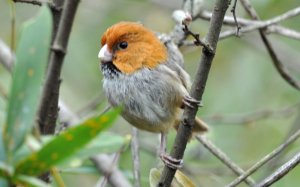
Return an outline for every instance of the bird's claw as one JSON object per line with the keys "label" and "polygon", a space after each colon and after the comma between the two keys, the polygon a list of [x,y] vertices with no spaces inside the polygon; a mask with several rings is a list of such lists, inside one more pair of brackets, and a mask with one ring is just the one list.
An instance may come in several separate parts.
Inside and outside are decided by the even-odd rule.
{"label": "bird's claw", "polygon": [[195,108],[195,104],[197,107],[201,107],[203,106],[201,102],[202,101],[199,101],[190,96],[186,96],[183,98],[183,102],[184,106],[187,106],[191,108]]}
{"label": "bird's claw", "polygon": [[183,160],[181,159],[176,159],[172,157],[171,156],[164,153],[160,155],[160,157],[164,164],[168,167],[177,170],[175,169],[179,169],[182,168],[183,164]]}

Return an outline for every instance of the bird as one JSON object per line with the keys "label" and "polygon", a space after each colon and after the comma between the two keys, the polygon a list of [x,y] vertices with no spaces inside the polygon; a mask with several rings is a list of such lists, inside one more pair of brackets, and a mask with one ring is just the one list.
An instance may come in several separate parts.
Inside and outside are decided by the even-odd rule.
{"label": "bird", "polygon": [[[188,93],[191,83],[189,74],[183,69],[183,60],[181,56],[168,49],[168,46],[161,41],[152,30],[137,22],[131,22],[123,21],[113,25],[106,30],[102,36],[101,41],[101,48],[98,54],[100,61],[100,66],[103,76],[103,89],[108,101],[112,107],[122,107],[121,116],[132,125],[139,129],[155,133],[161,133],[161,144],[160,149],[162,161],[170,167],[175,168],[181,167],[183,161],[172,158],[165,153],[166,135],[173,127],[178,128],[184,107],[192,107],[201,103],[193,98]],[[196,116],[193,131],[202,133],[208,130],[207,124]]]}

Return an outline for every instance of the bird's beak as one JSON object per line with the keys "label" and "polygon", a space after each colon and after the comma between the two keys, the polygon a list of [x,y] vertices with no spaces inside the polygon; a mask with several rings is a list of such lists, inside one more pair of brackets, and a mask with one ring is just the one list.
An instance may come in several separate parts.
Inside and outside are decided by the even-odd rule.
{"label": "bird's beak", "polygon": [[100,50],[98,54],[98,58],[102,61],[101,62],[105,63],[106,62],[111,62],[112,60],[113,55],[111,54],[113,53],[109,52],[107,45],[106,43]]}

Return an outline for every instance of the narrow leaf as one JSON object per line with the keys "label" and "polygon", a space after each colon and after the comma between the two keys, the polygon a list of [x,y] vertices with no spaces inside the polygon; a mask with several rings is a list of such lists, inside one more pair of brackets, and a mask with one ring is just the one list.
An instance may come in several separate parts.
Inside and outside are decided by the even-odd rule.
{"label": "narrow leaf", "polygon": [[194,183],[185,175],[180,171],[178,169],[175,174],[175,178],[178,183],[179,184],[181,185],[179,186],[186,187],[196,187]]}
{"label": "narrow leaf", "polygon": [[[181,172],[182,171],[177,170],[174,177],[170,187],[195,187],[195,186],[191,180]],[[162,171],[156,168],[152,168],[150,171],[149,179],[150,185],[150,187],[156,187],[159,182],[161,175]]]}
{"label": "narrow leaf", "polygon": [[15,179],[16,179],[16,182],[15,183],[22,186],[31,187],[49,187],[49,185],[43,181],[35,177],[28,176],[22,175],[17,175]]}
{"label": "narrow leaf", "polygon": [[157,187],[157,185],[159,182],[161,174],[161,171],[156,168],[152,168],[150,171],[149,179],[150,187]]}
{"label": "narrow leaf", "polygon": [[38,151],[33,153],[26,158],[18,164],[17,163],[16,169],[17,173],[20,173],[28,175],[37,175],[48,170],[56,164],[65,160],[81,149],[81,148],[98,135],[98,133],[102,131],[111,125],[113,121],[118,115],[120,111],[119,108],[101,116],[94,117],[82,123],[82,124],[69,129],[56,137],[44,146]]}
{"label": "narrow leaf", "polygon": [[24,25],[16,53],[16,57],[17,61],[14,70],[12,84],[8,106],[8,110],[4,132],[4,142],[8,153],[6,154],[13,155],[12,151],[16,151],[20,145],[24,142],[25,136],[31,129],[34,121],[40,96],[43,78],[45,73],[49,50],[51,34],[52,19],[51,14],[47,6],[44,6],[34,20],[29,21]]}
{"label": "narrow leaf", "polygon": [[0,162],[0,178],[2,177],[4,178],[11,177],[13,173],[13,168],[5,163],[4,162]]}

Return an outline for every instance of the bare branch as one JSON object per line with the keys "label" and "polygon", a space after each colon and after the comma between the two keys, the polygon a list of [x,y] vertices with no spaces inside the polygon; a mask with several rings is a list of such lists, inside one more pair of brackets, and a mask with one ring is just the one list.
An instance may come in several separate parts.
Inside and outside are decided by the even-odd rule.
{"label": "bare branch", "polygon": [[[124,176],[115,166],[118,159],[117,157],[113,158],[112,158],[109,156],[104,154],[100,154],[96,156],[93,156],[91,159],[97,168],[105,175],[106,175],[106,180],[114,187],[132,187],[132,186]],[[106,182],[103,180],[102,179],[101,184],[105,184],[102,182]]]}
{"label": "bare branch", "polygon": [[[300,105],[298,108],[298,113],[293,122],[288,132],[283,140],[284,143],[293,133],[299,129],[300,129],[300,122],[299,124],[300,120]],[[287,155],[283,152],[277,156],[272,160],[268,163],[267,169],[268,171],[272,171],[282,163],[279,162],[282,162],[282,157],[285,155]],[[288,152],[288,150],[284,151],[287,152]]]}
{"label": "bare branch", "polygon": [[[253,31],[259,29],[263,29],[267,27],[268,26],[273,25],[290,18],[293,17],[294,17],[300,14],[300,7],[298,7],[296,8],[291,10],[283,14],[270,19],[262,22],[257,22],[257,24],[250,25],[242,28],[240,30],[240,34],[242,34]],[[220,34],[220,39],[222,39],[230,36],[234,36],[236,32],[236,30],[227,30],[229,31],[225,31]]]}
{"label": "bare branch", "polygon": [[273,158],[279,154],[286,148],[291,144],[297,140],[300,136],[300,129],[299,129],[282,144],[275,149],[270,153],[268,154],[256,163],[243,174],[233,181],[228,185],[225,187],[233,187],[238,185],[239,184],[249,176],[265,164]]}
{"label": "bare branch", "polygon": [[[265,27],[266,29],[266,33],[268,34],[272,33],[279,34],[283,36],[288,37],[294,39],[300,40],[300,32],[287,28],[286,27],[274,24]],[[242,26],[259,25],[265,25],[266,23],[266,21],[255,20],[251,20],[237,17],[236,20],[238,24]],[[209,21],[212,15],[212,13],[207,11],[203,11],[194,18],[192,19],[200,18]],[[225,16],[223,23],[224,24],[231,26],[236,26],[236,24],[233,16]],[[224,39],[227,38],[223,36],[224,31],[223,33],[220,34],[220,39]],[[186,44],[188,45],[192,45],[191,42],[187,42]],[[233,32],[233,31],[234,30],[230,31]]]}
{"label": "bare branch", "polygon": [[56,4],[51,1],[43,0],[12,0],[16,3],[23,3],[35,5],[40,6],[44,3],[47,3],[49,7],[53,10],[60,11],[61,9],[62,8],[56,5]]}
{"label": "bare branch", "polygon": [[267,28],[266,33],[273,33],[288,37],[294,39],[300,40],[300,32],[287,28],[283,27],[284,26],[273,25],[268,27]]}
{"label": "bare branch", "polygon": [[41,6],[43,2],[47,2],[46,1],[36,0],[12,0],[16,3],[23,3],[30,4],[34,5]]}
{"label": "bare branch", "polygon": [[[208,34],[206,38],[207,42],[214,52],[211,53],[204,48],[202,50],[202,54],[201,59],[197,73],[190,92],[191,97],[201,101],[204,90],[210,69],[217,45],[218,40],[222,25],[223,20],[230,1],[217,0],[214,9],[212,18],[211,23]],[[197,107],[192,108],[186,107],[183,116],[181,123],[179,127],[177,135],[171,152],[171,156],[176,159],[182,159],[186,146],[189,136],[190,138],[192,128],[194,123],[195,116],[197,112]],[[169,187],[175,174],[176,170],[165,166],[162,173],[158,186],[163,187]]]}
{"label": "bare branch", "polygon": [[210,51],[208,52],[212,53],[214,52],[212,48],[206,43],[202,40],[200,39],[200,35],[198,34],[196,34],[189,30],[189,29],[187,25],[183,23],[184,27],[183,26],[183,30],[187,37],[188,36],[190,35],[195,39],[193,43],[197,46],[201,46],[205,48],[205,50]]}
{"label": "bare branch", "polygon": [[[196,139],[206,148],[217,158],[230,169],[234,173],[239,176],[240,175],[244,174],[244,170],[241,168],[236,164],[224,153],[208,139],[204,136],[202,136],[198,135],[197,137],[196,135]],[[249,177],[245,179],[245,183],[249,185],[249,186],[253,186],[255,183],[255,181],[250,177]]]}
{"label": "bare branch", "polygon": [[265,187],[270,186],[274,183],[279,180],[287,174],[293,169],[300,163],[300,152],[297,154],[291,159],[279,168],[272,174],[262,181],[262,182],[255,186],[256,187]]}
{"label": "bare branch", "polygon": [[133,174],[135,183],[134,185],[135,187],[139,187],[141,186],[140,181],[140,163],[139,150],[138,133],[138,129],[134,127],[132,127],[132,135],[131,146],[131,150],[133,162]]}
{"label": "bare branch", "polygon": [[66,0],[64,4],[64,10],[62,13],[61,20],[59,24],[58,30],[52,46],[52,50],[50,54],[49,65],[45,83],[41,102],[38,114],[38,121],[40,129],[43,134],[53,134],[55,129],[55,125],[57,117],[58,105],[58,101],[59,89],[61,80],[60,79],[60,75],[64,57],[65,55],[68,42],[74,17],[78,6],[79,0]]}
{"label": "bare branch", "polygon": [[[300,82],[296,79],[293,78],[290,74],[287,68],[283,65],[275,51],[271,43],[267,37],[265,33],[265,29],[261,28],[260,30],[259,28],[259,33],[265,46],[267,49],[274,65],[278,72],[284,80],[297,90],[300,90]],[[240,0],[243,6],[248,13],[252,18],[253,19],[258,20],[259,18],[254,8],[253,8],[248,0]],[[300,7],[298,7],[280,16],[274,18],[271,20],[283,20],[290,17],[300,14]]]}

